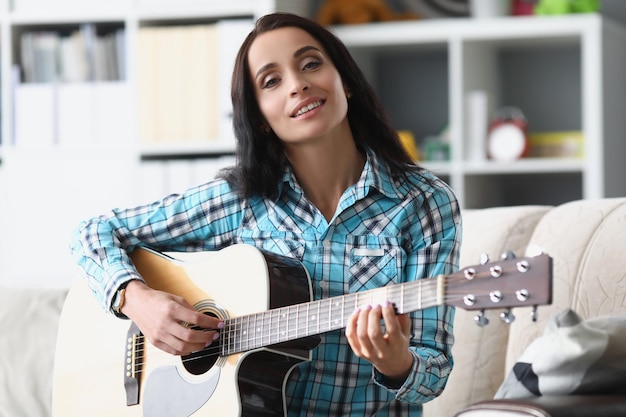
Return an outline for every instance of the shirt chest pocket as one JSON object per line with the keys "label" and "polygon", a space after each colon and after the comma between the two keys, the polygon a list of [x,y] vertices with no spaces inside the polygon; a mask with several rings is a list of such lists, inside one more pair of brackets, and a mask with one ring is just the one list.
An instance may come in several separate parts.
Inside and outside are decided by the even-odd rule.
{"label": "shirt chest pocket", "polygon": [[370,238],[356,243],[350,252],[349,276],[348,284],[350,293],[372,289],[399,282],[404,261],[405,256],[404,251],[397,243],[383,240]]}

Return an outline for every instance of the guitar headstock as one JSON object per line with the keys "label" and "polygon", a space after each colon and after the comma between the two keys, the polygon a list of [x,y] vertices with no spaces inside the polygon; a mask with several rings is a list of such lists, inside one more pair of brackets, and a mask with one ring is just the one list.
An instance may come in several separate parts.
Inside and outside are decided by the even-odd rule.
{"label": "guitar headstock", "polygon": [[[545,254],[532,257],[510,258],[463,268],[458,272],[448,276],[446,283],[446,304],[468,310],[507,309],[517,307],[546,305],[552,303],[552,258]],[[506,317],[501,317],[506,321]]]}

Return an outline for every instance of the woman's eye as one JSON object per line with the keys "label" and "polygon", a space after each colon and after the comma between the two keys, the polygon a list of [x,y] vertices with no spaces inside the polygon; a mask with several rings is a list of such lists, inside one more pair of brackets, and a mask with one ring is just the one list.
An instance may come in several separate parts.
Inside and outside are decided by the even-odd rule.
{"label": "woman's eye", "polygon": [[321,64],[321,62],[317,60],[308,60],[310,61],[306,61],[303,65],[303,69],[305,70],[309,70],[318,68]]}
{"label": "woman's eye", "polygon": [[277,84],[278,80],[276,77],[268,77],[263,81],[262,88],[270,88]]}

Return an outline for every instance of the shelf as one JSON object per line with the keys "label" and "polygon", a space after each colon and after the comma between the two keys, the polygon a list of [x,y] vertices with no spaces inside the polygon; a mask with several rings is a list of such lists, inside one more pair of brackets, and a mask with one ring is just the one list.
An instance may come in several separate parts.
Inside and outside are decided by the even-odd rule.
{"label": "shelf", "polygon": [[170,1],[156,1],[144,4],[139,4],[135,10],[137,18],[141,21],[151,20],[162,21],[198,19],[211,19],[245,17],[250,17],[255,15],[258,9],[258,3],[252,0],[216,0],[210,1],[194,0],[183,3],[178,1],[174,2]]}
{"label": "shelf", "polygon": [[555,43],[559,44],[570,43],[579,37],[581,33],[587,30],[597,30],[604,21],[599,15],[593,14],[541,17],[505,17],[490,19],[487,25],[470,18],[438,19],[396,22],[385,22],[351,26],[347,25],[333,26],[332,31],[349,47],[374,47],[400,45],[411,45],[445,43],[453,39],[493,41],[499,43],[524,39],[534,39],[535,44]]}
{"label": "shelf", "polygon": [[142,160],[165,159],[189,159],[201,157],[214,156],[233,155],[235,151],[235,146],[233,141],[223,140],[221,141],[208,142],[204,141],[200,142],[179,143],[147,144],[141,145],[140,152]]}
{"label": "shelf", "polygon": [[531,174],[540,173],[569,173],[582,172],[584,168],[584,162],[582,159],[566,158],[527,158],[509,162],[485,161],[463,162],[463,171],[468,174],[472,175],[479,174],[522,174],[527,173]]}

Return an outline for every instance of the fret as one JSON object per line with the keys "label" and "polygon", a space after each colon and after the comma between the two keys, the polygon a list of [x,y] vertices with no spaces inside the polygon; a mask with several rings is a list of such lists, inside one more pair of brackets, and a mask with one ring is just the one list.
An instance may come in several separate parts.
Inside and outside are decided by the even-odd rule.
{"label": "fret", "polygon": [[240,350],[243,352],[244,348],[243,344],[245,340],[245,350],[251,349],[250,348],[251,326],[250,316],[245,316],[243,321],[242,322],[242,328],[243,332],[240,335],[241,339]]}
{"label": "fret", "polygon": [[221,335],[221,340],[220,345],[221,355],[224,356],[229,355],[232,350],[231,341],[232,343],[232,335],[231,324],[232,320],[226,320],[224,323],[224,328]]}
{"label": "fret", "polygon": [[298,317],[297,316],[297,310],[298,310],[297,306],[290,306],[288,309],[287,317],[286,330],[286,340],[291,340],[293,336],[295,326],[293,325],[294,321],[294,318]]}
{"label": "fret", "polygon": [[267,341],[266,345],[270,345],[274,343],[273,340],[274,331],[273,328],[273,322],[274,314],[272,310],[268,310],[267,313],[266,317],[267,319],[264,328],[264,335],[266,335]]}
{"label": "fret", "polygon": [[319,311],[318,315],[319,319],[318,324],[318,332],[332,330],[331,316],[332,308],[332,299],[324,299],[319,301]]}
{"label": "fret", "polygon": [[320,313],[321,301],[317,301],[319,302],[316,302],[316,312],[314,317],[312,316],[311,318],[313,326],[315,330],[314,331],[315,335],[320,333]]}
{"label": "fret", "polygon": [[268,333],[269,333],[270,344],[278,343],[279,342],[278,325],[278,321],[280,318],[280,312],[278,311],[270,310],[270,328]]}
{"label": "fret", "polygon": [[234,318],[230,320],[231,325],[230,328],[229,336],[231,340],[229,344],[231,352],[237,351],[238,347],[237,344],[240,340],[240,336],[239,331],[237,324],[241,319],[242,318]]}
{"label": "fret", "polygon": [[302,320],[303,325],[301,328],[303,332],[303,336],[307,336],[312,333],[312,327],[311,329],[312,324],[311,313],[311,305],[312,304],[308,303],[304,306],[306,310],[306,311],[304,315],[303,322]]}
{"label": "fret", "polygon": [[267,311],[262,314],[262,319],[260,329],[259,341],[261,345],[267,345],[271,344],[270,336],[271,324],[271,312]]}
{"label": "fret", "polygon": [[254,323],[253,332],[251,335],[252,347],[255,348],[260,346],[260,341],[262,341],[262,335],[263,315],[261,314],[254,314]]}
{"label": "fret", "polygon": [[299,321],[300,317],[300,309],[298,305],[296,308],[296,312],[294,325],[293,332],[293,337],[296,338],[300,335]]}
{"label": "fret", "polygon": [[421,310],[422,308],[422,300],[423,292],[422,294],[423,288],[422,284],[423,284],[422,280],[419,280],[417,286],[418,284],[418,297],[417,295],[418,309]]}
{"label": "fret", "polygon": [[341,323],[343,326],[346,322],[345,315],[345,305],[346,297],[342,297],[341,300]]}
{"label": "fret", "polygon": [[265,338],[266,342],[265,344],[270,345],[272,344],[272,310],[268,310],[264,315],[263,320],[263,335],[266,339]]}

